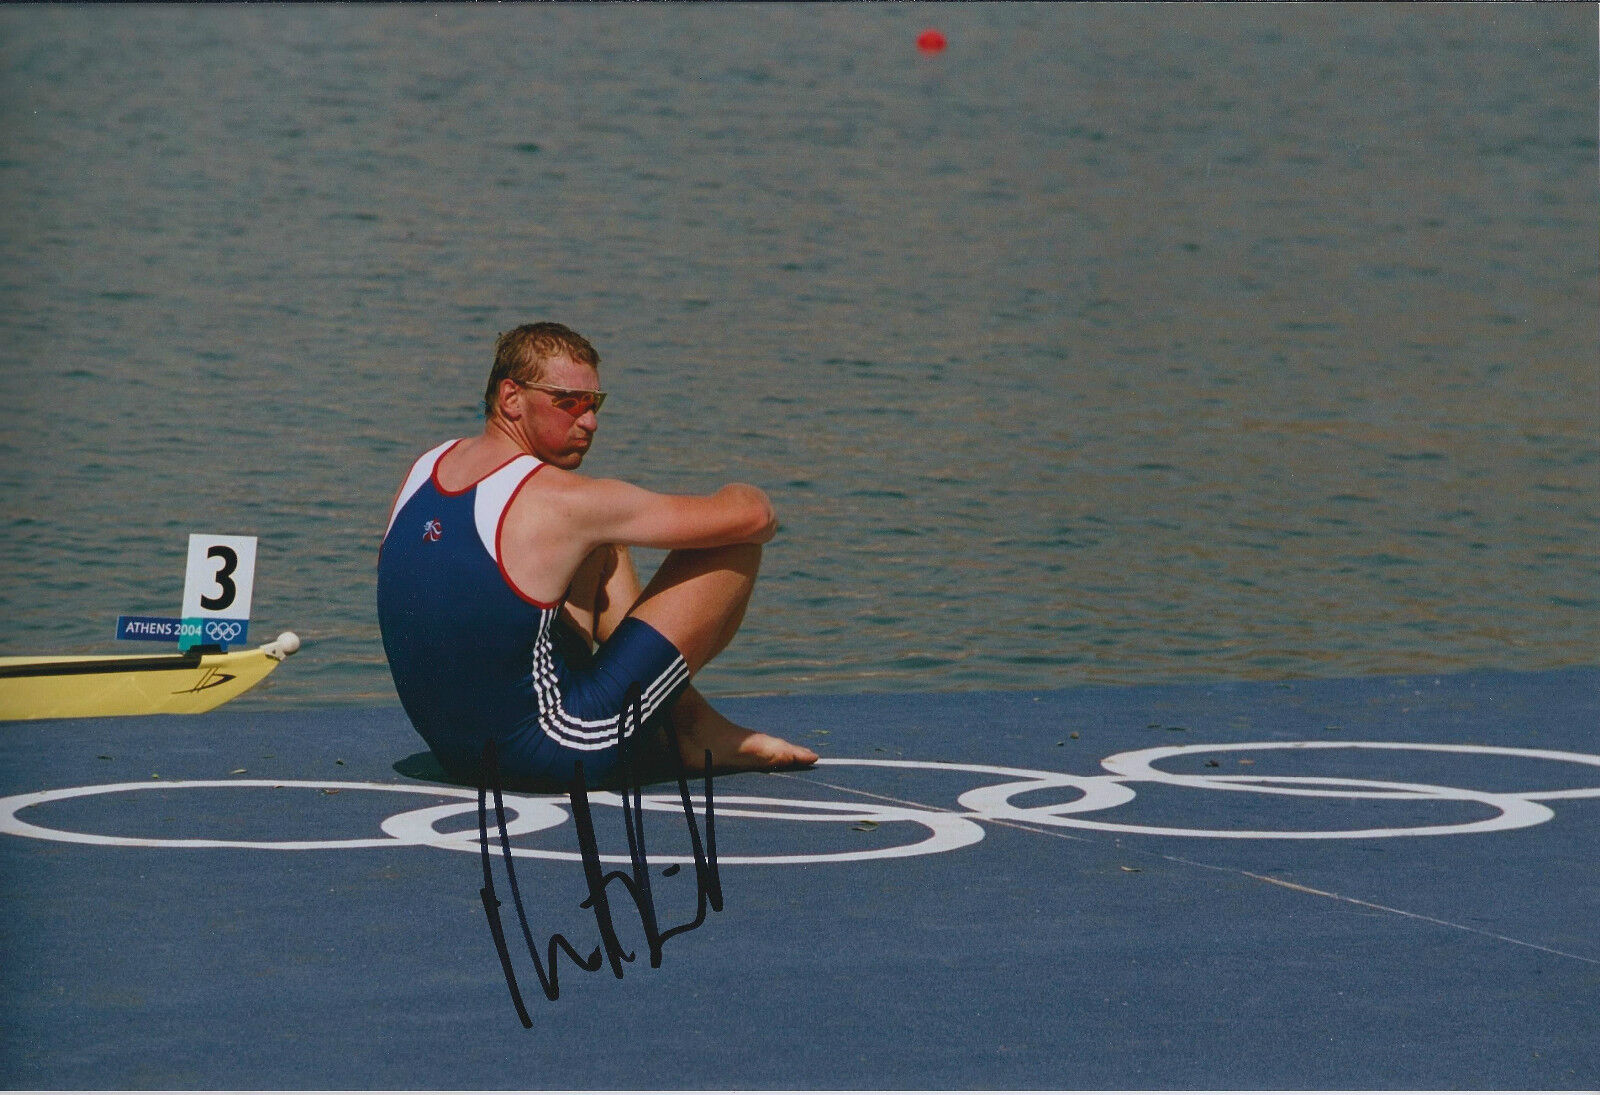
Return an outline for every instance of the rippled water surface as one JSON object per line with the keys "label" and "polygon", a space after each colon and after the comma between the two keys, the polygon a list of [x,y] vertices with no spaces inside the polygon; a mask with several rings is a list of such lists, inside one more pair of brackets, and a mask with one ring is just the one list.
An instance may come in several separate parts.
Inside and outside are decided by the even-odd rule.
{"label": "rippled water surface", "polygon": [[[1594,665],[1600,644],[1600,399],[1596,229],[1596,11],[1594,5],[248,7],[0,9],[0,486],[8,515],[0,574],[0,650],[11,653],[109,650],[117,614],[177,614],[188,531],[260,536],[253,635],[298,630],[307,647],[243,705],[393,701],[372,611],[374,554],[392,494],[410,457],[437,440],[471,431],[496,332],[536,317],[567,321],[598,344],[611,397],[588,470],[685,491],[746,479],[771,491],[786,522],[741,639],[704,678],[709,692],[917,690]],[[919,55],[917,32],[937,23],[951,45]]]}

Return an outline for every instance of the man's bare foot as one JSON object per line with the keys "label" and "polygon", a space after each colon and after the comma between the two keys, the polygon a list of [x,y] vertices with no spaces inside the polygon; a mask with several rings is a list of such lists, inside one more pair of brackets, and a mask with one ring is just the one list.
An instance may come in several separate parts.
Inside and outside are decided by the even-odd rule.
{"label": "man's bare foot", "polygon": [[705,768],[705,751],[710,750],[713,770],[769,770],[806,766],[816,763],[818,756],[811,750],[776,737],[737,725],[717,712],[691,687],[672,711],[680,755],[687,771],[700,772]]}

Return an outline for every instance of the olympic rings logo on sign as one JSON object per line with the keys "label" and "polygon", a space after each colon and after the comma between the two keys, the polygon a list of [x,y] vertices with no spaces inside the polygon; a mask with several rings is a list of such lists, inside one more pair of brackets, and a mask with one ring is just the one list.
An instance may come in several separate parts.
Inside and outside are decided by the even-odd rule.
{"label": "olympic rings logo on sign", "polygon": [[[960,794],[953,809],[887,800],[872,802],[718,794],[715,806],[724,847],[732,834],[725,819],[883,826],[910,825],[923,831],[920,839],[867,849],[771,855],[718,854],[719,865],[806,864],[906,857],[948,852],[978,843],[985,836],[984,822],[1161,836],[1242,839],[1363,839],[1481,833],[1537,826],[1555,816],[1547,802],[1600,797],[1600,785],[1550,790],[1486,791],[1400,781],[1309,776],[1182,774],[1156,767],[1162,762],[1202,753],[1233,752],[1364,750],[1510,757],[1600,768],[1600,755],[1537,749],[1453,744],[1300,741],[1156,747],[1115,754],[1100,762],[1107,774],[1087,776],[990,765],[908,760],[824,758],[817,772],[857,767],[969,774],[1001,779]],[[476,811],[477,789],[427,784],[284,780],[192,780],[104,784],[43,791],[0,798],[0,832],[29,838],[95,845],[162,848],[235,848],[291,851],[420,846],[478,854],[477,829],[442,831],[445,821]],[[104,794],[208,788],[287,788],[415,794],[465,800],[404,811],[385,818],[379,826],[384,836],[288,841],[137,837],[81,832],[32,824],[18,816],[25,810],[51,803]],[[1089,816],[1134,802],[1138,783],[1202,791],[1352,801],[1364,800],[1475,804],[1491,816],[1444,824],[1316,830],[1206,829],[1116,822]],[[569,820],[565,796],[506,794],[507,836],[524,838],[556,829]],[[512,845],[515,857],[580,862],[579,852]],[[675,813],[683,807],[675,794],[642,795],[644,809]],[[1072,791],[1066,802],[1020,806],[1020,798]],[[591,805],[622,808],[622,796],[592,791]],[[651,862],[689,864],[693,857],[651,853]],[[601,862],[627,864],[627,855],[601,855]]]}
{"label": "olympic rings logo on sign", "polygon": [[206,637],[216,642],[228,642],[238,637],[243,630],[240,624],[226,620],[212,620],[205,623],[204,630]]}

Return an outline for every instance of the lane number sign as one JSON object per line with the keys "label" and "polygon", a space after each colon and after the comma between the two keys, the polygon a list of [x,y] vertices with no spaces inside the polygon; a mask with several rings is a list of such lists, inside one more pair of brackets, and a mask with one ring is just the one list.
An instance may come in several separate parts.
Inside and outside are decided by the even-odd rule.
{"label": "lane number sign", "polygon": [[255,536],[231,536],[211,534],[190,534],[179,640],[180,651],[199,645],[218,645],[225,647],[246,641],[251,608],[257,541]]}

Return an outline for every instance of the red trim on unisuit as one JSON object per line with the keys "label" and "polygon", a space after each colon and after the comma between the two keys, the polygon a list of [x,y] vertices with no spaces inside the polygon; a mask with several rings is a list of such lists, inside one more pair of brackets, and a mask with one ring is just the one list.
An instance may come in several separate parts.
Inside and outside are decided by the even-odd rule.
{"label": "red trim on unisuit", "polygon": [[495,561],[503,581],[520,598],[536,607],[547,610],[559,608],[563,601],[548,602],[537,599],[523,591],[511,577],[505,567],[501,545],[503,530],[506,518],[515,500],[521,491],[534,476],[547,465],[541,461],[521,480],[511,493],[498,518],[495,534]]}
{"label": "red trim on unisuit", "polygon": [[454,450],[457,446],[467,440],[463,438],[452,443],[448,449],[440,455],[434,463],[430,476],[432,484],[441,495],[448,497],[456,497],[466,493],[526,454],[518,453],[459,490],[448,490],[443,487],[439,479],[439,468],[442,463]]}

